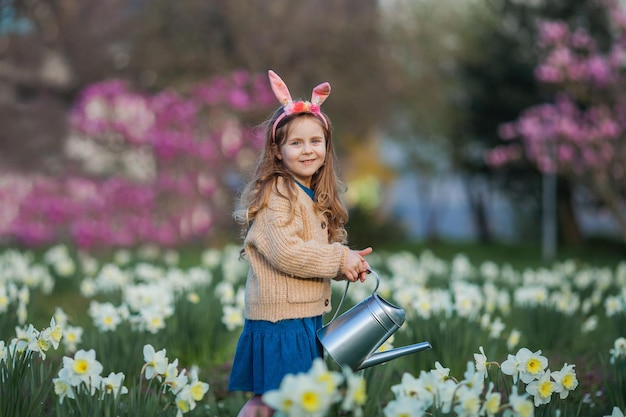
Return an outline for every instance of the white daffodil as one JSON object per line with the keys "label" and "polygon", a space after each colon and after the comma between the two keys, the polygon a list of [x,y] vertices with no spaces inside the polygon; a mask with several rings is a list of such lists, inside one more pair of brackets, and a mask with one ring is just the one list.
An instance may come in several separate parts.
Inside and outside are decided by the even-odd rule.
{"label": "white daffodil", "polygon": [[125,378],[125,375],[121,372],[117,373],[111,372],[108,376],[102,379],[101,384],[101,389],[103,394],[113,394],[114,398],[121,394],[128,394],[128,388],[122,385]]}
{"label": "white daffodil", "polygon": [[528,348],[522,348],[517,352],[516,356],[518,364],[518,369],[520,373],[520,379],[527,384],[539,377],[548,366],[548,361],[546,357],[541,355],[541,349],[533,353]]}
{"label": "white daffodil", "polygon": [[489,329],[489,337],[492,339],[499,339],[502,333],[506,327],[504,323],[502,321],[500,317],[496,317],[490,324]]}
{"label": "white daffodil", "polygon": [[88,313],[91,317],[96,327],[103,332],[114,331],[122,321],[118,310],[111,302],[100,303],[92,300],[89,306]]}
{"label": "white daffodil", "polygon": [[366,383],[362,376],[354,373],[348,368],[344,368],[343,372],[346,382],[347,388],[340,408],[345,411],[353,411],[355,416],[359,416],[363,413],[361,409],[365,404],[367,400]]}
{"label": "white daffodil", "polygon": [[130,251],[126,249],[118,249],[114,252],[113,257],[113,262],[118,265],[127,265],[132,259],[132,255]]}
{"label": "white daffodil", "polygon": [[455,299],[454,307],[458,315],[465,318],[472,319],[478,317],[484,303],[484,298],[480,289],[477,285],[472,284],[465,282],[455,282],[453,285],[454,301]]}
{"label": "white daffodil", "polygon": [[6,359],[8,356],[8,350],[6,346],[4,341],[0,340],[0,363],[1,365],[3,361],[6,361]]}
{"label": "white daffodil", "polygon": [[421,371],[419,378],[414,378],[410,373],[404,373],[401,380],[401,384],[391,387],[392,393],[393,391],[397,398],[404,396],[410,397],[416,399],[427,408],[433,405],[437,396],[441,381],[439,371],[431,372]]}
{"label": "white daffodil", "polygon": [[44,336],[52,345],[55,350],[57,350],[63,335],[63,330],[62,326],[57,324],[55,319],[53,316],[50,322],[50,327],[44,330]]}
{"label": "white daffodil", "polygon": [[338,387],[343,381],[343,377],[341,373],[330,371],[327,367],[325,361],[321,358],[316,358],[313,362],[311,368],[308,373],[310,377],[324,386],[324,390],[327,395],[332,396],[336,396]]}
{"label": "white daffodil", "polygon": [[291,396],[295,408],[302,410],[305,414],[314,417],[320,417],[325,415],[331,403],[333,396],[327,394],[328,385],[328,381],[321,381],[309,374],[299,374],[296,376],[297,380],[295,387],[291,387],[293,393]]}
{"label": "white daffodil", "polygon": [[526,387],[526,392],[527,392],[534,397],[534,403],[537,408],[540,405],[549,403],[552,395],[555,391],[557,385],[550,379],[550,371],[549,369],[540,375],[538,379],[531,381]]}
{"label": "white daffodil", "polygon": [[69,369],[65,368],[61,368],[58,374],[58,378],[53,378],[54,391],[57,396],[59,396],[59,402],[62,404],[65,398],[75,399],[75,395],[72,384],[69,379],[70,375]]}
{"label": "white daffodil", "polygon": [[196,405],[191,398],[189,387],[185,385],[176,396],[175,403],[177,408],[177,412],[176,417],[182,417],[182,415],[191,411],[195,408]]}
{"label": "white daffodil", "polygon": [[439,381],[442,382],[448,379],[449,378],[450,368],[445,368],[438,362],[440,361],[436,361],[435,364],[435,369],[433,369],[429,372]]}
{"label": "white daffodil", "polygon": [[17,307],[16,313],[18,320],[18,324],[22,325],[27,322],[26,321],[28,316],[28,312],[27,307],[28,303],[21,301],[20,300]]}
{"label": "white daffodil", "polygon": [[487,415],[487,417],[495,417],[498,412],[499,412],[501,404],[501,396],[499,392],[493,392],[495,386],[493,382],[490,382],[486,393],[484,397],[484,401],[479,415]]}
{"label": "white daffodil", "polygon": [[460,386],[458,391],[457,396],[456,404],[454,408],[455,416],[460,417],[478,417],[481,409],[481,404],[480,393],[476,392],[475,390],[469,389],[465,386]]}
{"label": "white daffodil", "polygon": [[165,274],[165,270],[162,268],[156,265],[144,262],[140,262],[135,265],[134,269],[134,273],[137,278],[138,279],[145,282],[156,282],[160,280]]}
{"label": "white daffodil", "polygon": [[176,376],[172,376],[164,380],[164,384],[169,387],[170,392],[172,392],[175,396],[182,392],[183,389],[188,388],[189,390],[189,379],[187,373],[186,375],[186,370],[182,370],[181,373]]}
{"label": "white daffodil", "polygon": [[203,251],[201,257],[201,263],[209,268],[216,268],[219,264],[221,260],[221,251],[214,249],[210,248]]}
{"label": "white daffodil", "polygon": [[39,331],[35,329],[31,323],[27,328],[16,327],[16,337],[12,342],[15,346],[15,351],[20,352],[24,352],[28,348],[32,350],[39,351],[37,343],[37,339],[39,334]]}
{"label": "white daffodil", "polygon": [[513,391],[508,397],[509,403],[511,407],[516,414],[517,417],[534,417],[534,407],[532,402],[528,399],[526,395],[519,395]]}
{"label": "white daffodil", "polygon": [[103,368],[102,364],[96,360],[96,353],[94,349],[90,349],[89,351],[80,350],[75,353],[74,358],[67,357],[63,357],[63,367],[69,370],[68,378],[72,386],[77,386],[81,383],[85,383],[88,387],[93,388],[99,385],[101,379],[100,374],[102,372]]}
{"label": "white daffodil", "polygon": [[107,291],[112,291],[122,289],[126,286],[131,284],[131,277],[129,273],[121,269],[118,265],[112,263],[104,264],[95,279],[95,283],[100,290]]}
{"label": "white daffodil", "polygon": [[507,375],[512,376],[513,383],[517,383],[519,376],[519,362],[518,358],[514,355],[508,353],[507,359],[501,363],[500,367],[503,374]]}
{"label": "white daffodil", "polygon": [[412,309],[417,315],[418,317],[426,320],[431,318],[433,311],[434,306],[431,300],[430,294],[427,292],[422,292],[421,294],[410,302]]}
{"label": "white daffodil", "polygon": [[56,323],[62,327],[65,327],[68,323],[68,317],[64,310],[60,307],[56,307],[55,310],[53,317],[54,317]]}
{"label": "white daffodil", "polygon": [[63,334],[62,341],[66,352],[71,353],[75,352],[78,346],[82,341],[83,330],[82,327],[66,325],[63,329]]}
{"label": "white daffodil", "polygon": [[142,308],[139,312],[140,322],[140,328],[146,330],[152,334],[155,334],[166,327],[165,318],[161,310],[156,306],[147,306]]}
{"label": "white daffodil", "polygon": [[485,354],[483,346],[480,346],[479,349],[480,353],[475,353],[473,354],[475,363],[476,372],[480,373],[484,375],[484,378],[487,378],[488,374],[487,363],[487,358]]}
{"label": "white daffodil", "polygon": [[611,317],[618,314],[622,313],[624,310],[624,303],[620,296],[607,296],[604,301],[605,313],[607,317]]}
{"label": "white daffodil", "polygon": [[90,298],[94,296],[98,293],[98,288],[96,283],[93,279],[89,278],[86,278],[81,281],[79,288],[79,290],[82,296],[86,298]]}
{"label": "white daffodil", "polygon": [[430,294],[432,306],[432,314],[441,314],[446,317],[451,317],[454,309],[454,305],[452,299],[452,294],[448,290],[442,289],[430,289]]}
{"label": "white daffodil", "polygon": [[557,385],[554,391],[559,393],[561,399],[564,399],[568,397],[570,391],[573,391],[578,385],[578,381],[574,369],[575,365],[568,365],[566,362],[560,371],[551,372],[551,376]]}
{"label": "white daffodil", "polygon": [[188,384],[190,388],[190,392],[191,398],[195,401],[201,401],[204,396],[208,391],[210,387],[208,383],[199,380],[197,368],[192,368],[189,373],[189,382]]}
{"label": "white daffodil", "polygon": [[235,288],[232,282],[226,281],[221,281],[216,285],[215,290],[215,294],[217,298],[221,300],[223,304],[227,305],[231,305],[235,303],[235,294],[236,296]]}
{"label": "white daffodil", "polygon": [[402,375],[400,384],[395,385],[391,386],[391,390],[397,398],[402,397],[418,398],[420,392],[422,388],[422,383],[416,378],[411,374],[406,372]]}
{"label": "white daffodil", "polygon": [[222,309],[223,313],[222,318],[222,322],[230,332],[243,326],[244,324],[244,319],[243,308],[238,306],[230,305],[223,305]]}
{"label": "white daffodil", "polygon": [[9,298],[7,289],[4,283],[0,283],[0,314],[7,313],[9,304],[11,301]]}
{"label": "white daffodil", "polygon": [[516,329],[512,329],[507,339],[506,343],[509,350],[512,350],[519,344],[521,336],[521,332],[520,331]]}
{"label": "white daffodil", "polygon": [[156,376],[160,379],[161,376],[166,372],[168,364],[168,360],[166,356],[166,350],[164,349],[156,352],[153,346],[148,344],[143,347],[143,352],[145,364],[142,371],[145,372],[145,377],[149,380]]}
{"label": "white daffodil", "polygon": [[282,380],[279,389],[268,391],[262,395],[262,401],[272,408],[288,416],[292,416],[292,410],[294,407],[294,402],[291,396],[291,388],[296,381],[295,375],[287,374]]}
{"label": "white daffodil", "polygon": [[597,316],[595,315],[591,315],[582,323],[581,330],[584,333],[589,333],[593,331],[598,327],[598,323],[599,321]]}
{"label": "white daffodil", "polygon": [[391,401],[384,407],[383,412],[385,417],[423,417],[426,409],[420,401],[415,398],[403,396]]}
{"label": "white daffodil", "polygon": [[626,357],[626,337],[619,337],[614,341],[614,345],[613,349],[610,349],[610,364],[614,364],[616,360],[622,357]]}
{"label": "white daffodil", "polygon": [[186,296],[187,301],[191,303],[192,304],[197,304],[200,302],[200,298],[199,294],[195,291],[190,291],[192,292],[188,292]]}

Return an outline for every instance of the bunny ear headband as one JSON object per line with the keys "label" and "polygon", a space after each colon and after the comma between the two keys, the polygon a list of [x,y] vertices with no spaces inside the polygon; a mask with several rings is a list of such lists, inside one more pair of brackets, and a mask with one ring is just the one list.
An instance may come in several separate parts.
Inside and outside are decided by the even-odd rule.
{"label": "bunny ear headband", "polygon": [[330,84],[327,82],[317,85],[312,91],[311,101],[293,101],[289,91],[283,80],[273,71],[269,69],[268,74],[271,87],[276,97],[283,106],[283,112],[275,121],[272,128],[272,139],[275,139],[276,129],[281,120],[290,115],[301,113],[310,113],[322,120],[327,130],[329,128],[328,121],[321,112],[320,107],[329,95],[331,90]]}

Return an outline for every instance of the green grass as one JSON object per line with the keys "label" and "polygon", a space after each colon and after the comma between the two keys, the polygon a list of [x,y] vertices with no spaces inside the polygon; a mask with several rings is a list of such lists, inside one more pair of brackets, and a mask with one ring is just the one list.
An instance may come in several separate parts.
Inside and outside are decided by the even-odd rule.
{"label": "green grass", "polygon": [[508,263],[516,269],[533,268],[549,265],[555,262],[567,260],[577,260],[582,263],[597,266],[614,266],[626,258],[626,243],[602,239],[590,239],[580,246],[558,246],[554,259],[543,259],[541,246],[539,243],[515,244],[497,243],[483,244],[475,242],[437,241],[432,242],[420,241],[393,243],[384,244],[379,246],[373,245],[374,250],[381,249],[387,251],[392,251],[406,250],[418,254],[425,250],[430,250],[438,257],[448,261],[461,253],[465,254],[475,266],[485,261],[492,261],[500,265]]}

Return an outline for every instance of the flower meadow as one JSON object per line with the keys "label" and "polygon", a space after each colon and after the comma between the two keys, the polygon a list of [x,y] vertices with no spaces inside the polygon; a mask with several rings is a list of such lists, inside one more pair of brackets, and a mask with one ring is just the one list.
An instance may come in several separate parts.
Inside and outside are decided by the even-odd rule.
{"label": "flower meadow", "polygon": [[[406,311],[406,323],[382,346],[382,350],[428,340],[433,348],[356,372],[344,369],[328,358],[316,361],[309,372],[285,377],[279,389],[266,393],[262,399],[284,416],[589,416],[623,416],[626,411],[626,261],[610,267],[585,264],[575,260],[559,261],[549,266],[520,268],[488,261],[474,263],[463,253],[444,260],[428,250],[418,253],[403,251],[376,253],[369,261],[381,278],[377,293]],[[149,245],[132,250],[119,249],[97,255],[60,244],[37,250],[6,248],[0,252],[0,416],[235,416],[247,398],[244,394],[226,391],[228,373],[243,320],[243,300],[247,263],[239,260],[238,245],[204,249],[166,249]],[[371,280],[348,288],[344,309],[370,295],[375,287]],[[345,284],[333,283],[337,303]]]}

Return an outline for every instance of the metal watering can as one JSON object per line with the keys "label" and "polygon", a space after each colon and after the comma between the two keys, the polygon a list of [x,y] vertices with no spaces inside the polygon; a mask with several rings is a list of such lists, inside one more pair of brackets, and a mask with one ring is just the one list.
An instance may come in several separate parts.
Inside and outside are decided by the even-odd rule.
{"label": "metal watering can", "polygon": [[333,360],[343,367],[347,366],[356,371],[406,355],[428,349],[432,347],[428,341],[375,353],[393,333],[401,327],[405,319],[405,314],[404,310],[388,302],[376,293],[380,282],[378,274],[374,270],[369,270],[376,278],[377,282],[373,294],[338,317],[337,315],[343,302],[349,286],[348,282],[335,315],[329,323],[317,331],[317,338]]}

